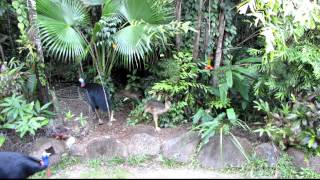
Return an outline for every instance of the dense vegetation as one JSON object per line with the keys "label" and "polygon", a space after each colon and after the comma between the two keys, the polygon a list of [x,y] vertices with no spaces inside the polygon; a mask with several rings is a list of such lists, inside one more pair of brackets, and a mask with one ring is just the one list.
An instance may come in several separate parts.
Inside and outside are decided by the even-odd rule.
{"label": "dense vegetation", "polygon": [[[156,0],[116,0],[7,0],[0,2],[0,132],[0,147],[5,141],[5,132],[14,130],[22,137],[36,134],[37,130],[55,120],[52,105],[52,87],[59,82],[77,82],[79,75],[93,82],[97,82],[107,85],[112,94],[122,89],[141,94],[142,99],[132,100],[134,106],[129,115],[128,124],[132,125],[149,121],[153,117],[143,112],[144,103],[152,98],[163,100],[167,97],[171,98],[172,105],[169,112],[160,116],[160,127],[169,127],[190,123],[195,131],[200,132],[204,144],[215,134],[231,134],[236,126],[268,137],[282,149],[294,146],[316,155],[320,154],[320,80],[320,33],[320,4],[316,1],[302,0],[244,0],[240,1],[222,0]],[[113,96],[115,106],[121,108],[124,104]]]}

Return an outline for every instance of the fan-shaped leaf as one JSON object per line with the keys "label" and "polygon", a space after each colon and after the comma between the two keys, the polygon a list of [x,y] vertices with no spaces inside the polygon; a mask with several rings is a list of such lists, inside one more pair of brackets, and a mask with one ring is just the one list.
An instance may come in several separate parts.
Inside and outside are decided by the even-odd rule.
{"label": "fan-shaped leaf", "polygon": [[47,52],[59,58],[68,59],[74,59],[84,54],[85,50],[86,43],[84,38],[81,34],[79,30],[77,29],[79,25],[86,25],[88,21],[87,9],[85,9],[84,5],[79,1],[68,0],[54,1],[42,0],[38,0],[37,3],[38,20],[40,32],[40,36],[45,48]]}

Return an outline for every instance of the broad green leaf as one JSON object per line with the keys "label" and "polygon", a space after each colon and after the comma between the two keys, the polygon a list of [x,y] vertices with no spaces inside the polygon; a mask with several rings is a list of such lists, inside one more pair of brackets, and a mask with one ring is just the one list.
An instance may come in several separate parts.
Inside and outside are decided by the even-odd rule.
{"label": "broad green leaf", "polygon": [[6,139],[5,136],[1,135],[0,136],[0,147],[3,145]]}
{"label": "broad green leaf", "polygon": [[226,79],[228,87],[231,88],[233,85],[233,80],[232,71],[231,70],[227,70],[226,73]]}
{"label": "broad green leaf", "polygon": [[229,120],[236,120],[237,118],[236,119],[236,114],[233,108],[229,108],[228,110],[227,108],[227,116]]}
{"label": "broad green leaf", "polygon": [[228,89],[228,85],[225,83],[221,84],[219,84],[219,88],[220,98],[222,102],[226,103],[227,101]]}

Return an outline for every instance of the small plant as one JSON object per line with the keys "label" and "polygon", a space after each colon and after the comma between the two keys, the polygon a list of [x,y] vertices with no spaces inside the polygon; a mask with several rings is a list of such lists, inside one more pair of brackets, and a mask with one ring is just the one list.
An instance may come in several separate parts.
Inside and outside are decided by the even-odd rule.
{"label": "small plant", "polygon": [[5,117],[2,128],[13,129],[19,133],[20,137],[22,137],[28,133],[35,135],[36,130],[48,124],[49,120],[48,118],[54,114],[46,109],[52,104],[48,103],[41,107],[39,101],[27,103],[23,96],[16,96],[15,94],[12,96],[4,99],[0,102],[0,106],[2,109],[1,114]]}
{"label": "small plant", "polygon": [[65,118],[67,121],[71,121],[73,119],[74,115],[70,110],[65,114]]}
{"label": "small plant", "polygon": [[[21,70],[23,68],[23,64],[19,65],[21,66],[9,68],[5,71],[4,72],[0,72],[0,98],[4,98],[12,95],[13,94],[22,94],[22,89],[24,82]],[[10,65],[14,62],[11,60],[9,64]]]}
{"label": "small plant", "polygon": [[280,178],[289,179],[302,178],[306,179],[313,178],[319,178],[320,174],[312,170],[306,168],[302,168],[300,169],[294,166],[292,159],[287,153],[281,153],[280,156],[278,163],[273,167],[269,166],[265,159],[264,160],[255,156],[252,156],[248,159],[250,159],[243,167],[239,168],[228,168],[223,171],[235,172],[233,171],[240,172],[240,173],[248,178]]}
{"label": "small plant", "polygon": [[235,136],[231,133],[231,129],[237,126],[238,126],[246,130],[250,130],[250,129],[244,122],[237,118],[236,114],[233,108],[230,108],[226,110],[226,111],[219,114],[214,118],[211,116],[210,111],[204,111],[203,109],[199,109],[199,110],[193,117],[193,123],[196,124],[201,120],[202,120],[201,124],[197,125],[193,128],[194,131],[198,131],[201,135],[201,139],[202,141],[199,146],[198,151],[206,144],[209,142],[210,138],[217,134],[221,135],[220,136],[220,154],[223,160],[223,136],[226,135],[231,135],[233,142],[248,161],[248,158],[243,148]]}
{"label": "small plant", "polygon": [[80,116],[77,117],[76,120],[79,121],[81,126],[84,127],[85,127],[85,126],[87,123],[87,117],[82,115],[84,114],[82,113],[81,111]]}
{"label": "small plant", "polygon": [[88,163],[91,168],[98,168],[102,165],[102,161],[99,159],[92,159],[88,160]]}
{"label": "small plant", "polygon": [[6,137],[2,135],[0,135],[0,147],[5,143]]}
{"label": "small plant", "polygon": [[128,164],[134,166],[140,165],[146,162],[149,158],[149,157],[145,155],[142,155],[138,156],[130,156],[127,160]]}
{"label": "small plant", "polygon": [[117,165],[125,163],[126,160],[124,158],[116,156],[116,157],[111,158],[113,159],[108,160],[108,163],[111,165]]}
{"label": "small plant", "polygon": [[281,105],[281,107],[277,107],[277,106],[272,109],[269,107],[269,103],[261,100],[255,101],[256,105],[255,108],[265,113],[265,126],[257,129],[254,131],[260,134],[261,137],[264,133],[265,134],[276,143],[283,149],[286,149],[288,146],[293,145],[299,146],[312,152],[316,154],[320,154],[320,145],[319,147],[320,139],[320,131],[319,116],[320,108],[317,106],[318,102],[311,102],[302,97],[295,98],[292,94],[291,102]]}
{"label": "small plant", "polygon": [[173,168],[178,166],[183,164],[179,162],[177,162],[177,161],[166,158],[162,155],[161,156],[160,154],[159,159],[162,163],[162,166],[169,168]]}

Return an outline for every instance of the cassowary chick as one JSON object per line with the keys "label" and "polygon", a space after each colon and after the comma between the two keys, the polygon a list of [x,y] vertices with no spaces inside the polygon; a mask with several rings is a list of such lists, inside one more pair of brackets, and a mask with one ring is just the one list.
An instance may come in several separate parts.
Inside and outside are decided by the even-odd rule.
{"label": "cassowary chick", "polygon": [[159,101],[153,100],[148,101],[144,106],[144,111],[152,114],[155,125],[155,129],[156,131],[160,131],[161,130],[159,126],[158,125],[158,119],[160,115],[166,112],[170,109],[171,105],[171,102],[166,99],[164,105],[163,103]]}

